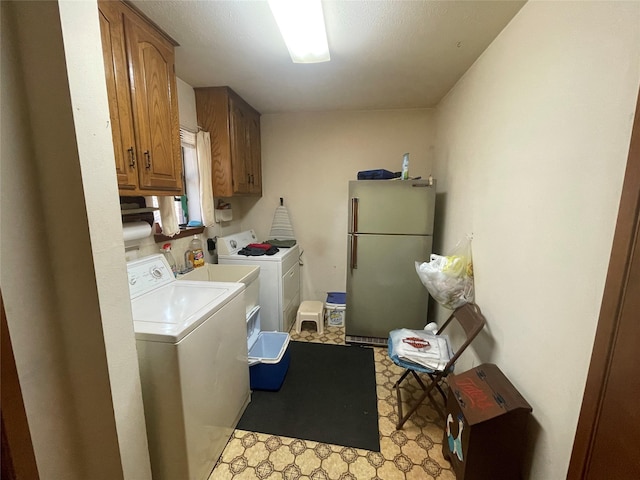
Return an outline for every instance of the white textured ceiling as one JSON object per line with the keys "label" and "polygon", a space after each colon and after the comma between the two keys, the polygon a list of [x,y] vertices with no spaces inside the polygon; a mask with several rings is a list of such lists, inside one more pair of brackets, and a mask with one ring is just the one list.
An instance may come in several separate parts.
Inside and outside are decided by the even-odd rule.
{"label": "white textured ceiling", "polygon": [[178,77],[195,87],[228,85],[262,113],[331,110],[355,110],[433,107],[451,88],[526,2],[513,0],[485,1],[459,0],[437,1],[409,0],[324,0],[323,4],[331,61],[317,64],[293,64],[266,1],[216,0],[135,0],[131,2],[180,44],[176,51],[176,69]]}

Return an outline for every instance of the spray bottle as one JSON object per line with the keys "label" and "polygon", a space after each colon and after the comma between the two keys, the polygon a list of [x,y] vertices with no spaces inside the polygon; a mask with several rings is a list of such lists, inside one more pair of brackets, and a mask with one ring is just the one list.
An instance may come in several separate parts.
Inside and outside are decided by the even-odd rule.
{"label": "spray bottle", "polygon": [[172,254],[171,251],[171,244],[167,243],[162,246],[162,252],[166,259],[175,277],[176,274],[177,276],[177,265],[175,259]]}

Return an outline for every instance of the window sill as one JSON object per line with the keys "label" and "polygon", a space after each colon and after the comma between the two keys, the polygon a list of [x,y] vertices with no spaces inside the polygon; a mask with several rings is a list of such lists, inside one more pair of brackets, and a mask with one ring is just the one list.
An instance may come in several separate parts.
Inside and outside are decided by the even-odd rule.
{"label": "window sill", "polygon": [[[169,242],[181,238],[203,233],[205,228],[206,227],[188,227],[186,228],[181,228],[179,232],[175,235],[171,237],[158,233],[154,233],[154,239],[156,243],[165,242]],[[155,224],[155,232],[161,232],[161,227],[157,224]]]}

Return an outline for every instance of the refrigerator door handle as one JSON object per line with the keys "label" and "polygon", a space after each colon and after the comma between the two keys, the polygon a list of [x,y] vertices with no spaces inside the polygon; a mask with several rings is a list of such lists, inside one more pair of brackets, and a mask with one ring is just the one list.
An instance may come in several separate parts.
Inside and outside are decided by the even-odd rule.
{"label": "refrigerator door handle", "polygon": [[352,270],[357,269],[357,234],[351,235],[350,250],[351,248],[350,257],[351,261],[350,262],[350,269]]}
{"label": "refrigerator door handle", "polygon": [[351,210],[352,214],[351,223],[351,230],[353,233],[357,233],[358,229],[358,216],[359,202],[359,198],[357,197],[352,197],[351,200],[352,206]]}

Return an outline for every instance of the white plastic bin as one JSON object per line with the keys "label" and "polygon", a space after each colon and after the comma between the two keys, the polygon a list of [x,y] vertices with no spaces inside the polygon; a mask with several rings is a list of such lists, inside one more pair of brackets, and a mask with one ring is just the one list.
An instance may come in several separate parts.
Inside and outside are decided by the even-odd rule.
{"label": "white plastic bin", "polygon": [[327,326],[332,327],[344,327],[345,322],[346,302],[346,292],[328,292],[327,299],[325,303],[325,318]]}

